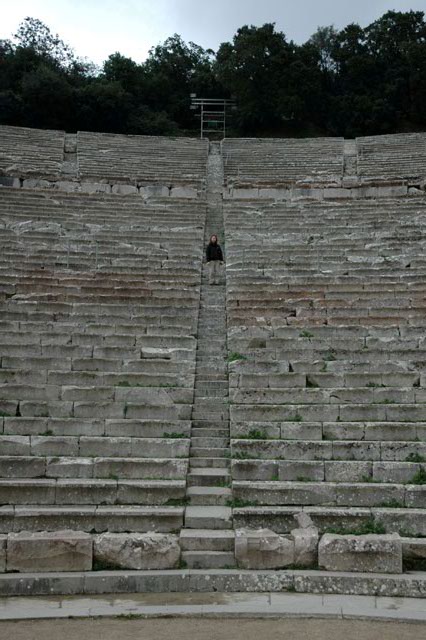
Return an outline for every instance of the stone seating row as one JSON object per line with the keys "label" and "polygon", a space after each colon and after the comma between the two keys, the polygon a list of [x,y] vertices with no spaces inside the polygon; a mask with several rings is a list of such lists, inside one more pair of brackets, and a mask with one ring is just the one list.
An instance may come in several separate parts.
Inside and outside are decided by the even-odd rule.
{"label": "stone seating row", "polygon": [[323,533],[331,528],[342,532],[369,526],[373,530],[397,531],[410,536],[423,536],[426,530],[426,409],[422,389],[425,361],[423,354],[424,318],[424,245],[422,232],[426,200],[421,198],[339,203],[238,201],[226,204],[228,349],[230,364],[230,397],[231,467],[235,526],[267,526],[278,532],[288,532],[286,518],[297,509],[306,510]]}
{"label": "stone seating row", "polygon": [[147,198],[158,195],[194,198],[204,189],[208,148],[207,141],[188,138],[173,138],[150,136],[131,136],[85,132],[78,132],[76,136],[61,131],[43,130],[6,126],[0,126],[0,184],[12,187],[51,189],[72,192],[132,195],[140,194]]}
{"label": "stone seating row", "polygon": [[222,142],[225,178],[231,197],[249,198],[253,197],[286,199],[309,198],[325,199],[332,198],[358,198],[406,195],[425,189],[426,137],[425,133],[414,133],[377,136],[361,137],[353,141],[345,141],[341,138],[285,139],[257,139],[251,138],[227,139]]}
{"label": "stone seating row", "polygon": [[338,179],[343,171],[343,162],[344,142],[343,138],[271,139],[258,139],[250,138],[232,139],[222,141],[222,152],[226,185],[234,183],[241,184],[272,186],[284,186],[299,180],[304,180],[309,176],[314,177],[318,180],[327,180]]}
{"label": "stone seating row", "polygon": [[[2,207],[0,227],[0,505],[0,531],[56,531],[63,528],[84,531],[172,531],[182,527],[189,454],[191,415],[194,392],[196,342],[205,206],[188,201],[174,201],[172,206],[162,199],[146,203],[141,199],[70,194],[57,194],[1,188]],[[95,239],[96,247],[88,256],[86,249]]]}

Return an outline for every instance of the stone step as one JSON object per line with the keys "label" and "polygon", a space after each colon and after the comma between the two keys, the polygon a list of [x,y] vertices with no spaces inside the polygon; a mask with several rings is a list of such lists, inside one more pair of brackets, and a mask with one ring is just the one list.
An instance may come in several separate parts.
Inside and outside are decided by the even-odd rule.
{"label": "stone step", "polygon": [[229,448],[229,437],[221,437],[215,436],[209,437],[203,436],[199,437],[195,434],[193,434],[191,440],[191,448],[203,448],[207,449],[212,448]]}
{"label": "stone step", "polygon": [[227,364],[224,362],[213,366],[209,365],[204,362],[200,362],[196,364],[197,375],[201,376],[204,378],[207,376],[212,376],[212,379],[223,379],[224,376],[226,376],[227,368]]}
{"label": "stone step", "polygon": [[186,494],[190,501],[191,506],[198,505],[204,506],[211,505],[217,505],[228,506],[228,504],[232,498],[232,491],[227,487],[187,487],[187,494]]}
{"label": "stone step", "polygon": [[211,447],[205,448],[198,448],[194,445],[190,450],[190,459],[199,457],[204,458],[208,457],[215,458],[222,458],[227,456],[228,454],[230,458],[229,448],[225,447],[221,448],[220,447],[216,448]]}
{"label": "stone step", "polygon": [[229,457],[220,458],[204,457],[192,457],[189,459],[190,463],[190,469],[201,468],[225,468],[229,469],[231,465],[231,461]]}
{"label": "stone step", "polygon": [[194,396],[194,403],[198,401],[201,398],[207,398],[212,400],[216,402],[223,402],[224,400],[228,401],[228,389],[224,389],[220,390],[215,388],[211,389],[204,387],[202,388],[195,389]]}
{"label": "stone step", "polygon": [[415,484],[426,469],[426,465],[422,456],[417,457],[417,454],[406,456],[405,461],[371,460],[259,460],[252,459],[232,460],[232,473],[234,480],[259,480],[302,481],[344,483],[366,483],[370,482],[378,486],[382,484]]}
{"label": "stone step", "polygon": [[210,420],[217,423],[229,420],[228,419],[229,415],[228,411],[219,412],[209,411],[204,410],[206,409],[200,410],[194,407],[192,414],[192,420],[206,420],[206,421]]}
{"label": "stone step", "polygon": [[0,533],[24,531],[56,531],[66,529],[80,531],[101,533],[106,531],[113,532],[153,532],[170,532],[178,530],[183,526],[184,514],[184,507],[137,506],[133,505],[123,506],[88,506],[59,506],[40,505],[36,506],[6,506],[0,507]]}
{"label": "stone step", "polygon": [[266,506],[270,505],[287,506],[293,505],[308,506],[314,505],[344,507],[394,507],[410,509],[426,508],[426,484],[408,484],[355,483],[305,482],[261,481],[234,481],[232,485],[233,497],[242,501]]}
{"label": "stone step", "polygon": [[229,420],[222,420],[200,419],[193,419],[192,424],[192,428],[214,429],[218,428],[221,429],[225,429],[229,431]]}
{"label": "stone step", "polygon": [[58,456],[100,457],[139,458],[143,457],[152,458],[180,458],[188,456],[190,441],[188,437],[152,438],[127,438],[104,436],[83,436],[79,437],[47,435],[43,436],[10,436],[0,436],[0,452],[4,455],[26,456],[31,455]]}
{"label": "stone step", "polygon": [[185,527],[192,529],[232,529],[232,509],[228,507],[218,506],[188,506],[185,510]]}
{"label": "stone step", "polygon": [[215,437],[224,438],[229,438],[229,429],[213,428],[207,428],[193,427],[190,434],[194,437],[206,437],[217,438]]}
{"label": "stone step", "polygon": [[224,487],[204,487],[194,486],[187,488],[187,496],[189,499],[191,505],[199,505],[203,506],[212,505],[220,505],[227,506],[229,501],[232,499],[232,492],[230,488]]}
{"label": "stone step", "polygon": [[222,551],[233,552],[234,548],[235,536],[234,531],[225,530],[191,529],[181,529],[179,541],[182,551]]}
{"label": "stone step", "polygon": [[15,479],[0,479],[0,504],[7,505],[29,505],[33,504],[62,505],[82,504],[89,505],[97,504],[102,505],[134,504],[145,505],[174,505],[184,502],[186,490],[186,480],[134,480],[122,481],[107,479]]}
{"label": "stone step", "polygon": [[[389,533],[397,532],[402,536],[418,537],[422,538],[426,536],[426,509],[417,508],[413,509],[385,507],[363,507],[307,506],[302,509],[307,513],[322,533],[333,531],[338,531],[352,533],[366,527]],[[302,510],[300,505],[276,506],[247,506],[233,509],[233,520],[235,529],[242,528],[268,528],[280,533],[289,533],[294,527],[294,515]]]}
{"label": "stone step", "polygon": [[182,560],[189,569],[209,569],[232,568],[236,567],[236,560],[233,552],[219,551],[182,551]]}
{"label": "stone step", "polygon": [[231,439],[232,455],[240,458],[272,460],[285,461],[293,460],[328,461],[345,461],[398,462],[422,462],[426,457],[426,442],[422,441],[386,440],[379,441],[357,440],[287,440],[263,439],[263,432],[256,432],[253,439]]}
{"label": "stone step", "polygon": [[225,391],[228,392],[229,384],[227,378],[225,378],[222,380],[214,380],[204,379],[200,376],[197,375],[195,379],[195,387],[196,391],[202,392],[202,390],[216,390],[219,392]]}
{"label": "stone step", "polygon": [[188,458],[178,459],[125,458],[91,457],[85,458],[76,456],[58,457],[22,456],[0,456],[0,477],[5,478],[73,478],[77,476],[81,478],[130,479],[163,479],[177,480],[185,478],[188,466]]}
{"label": "stone step", "polygon": [[228,468],[191,468],[187,476],[187,482],[188,486],[226,486],[231,482],[231,478]]}

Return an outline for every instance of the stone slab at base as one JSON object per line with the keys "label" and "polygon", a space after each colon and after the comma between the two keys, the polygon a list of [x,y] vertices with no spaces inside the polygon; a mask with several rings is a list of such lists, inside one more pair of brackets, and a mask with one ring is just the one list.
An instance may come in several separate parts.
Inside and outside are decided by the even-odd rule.
{"label": "stone slab at base", "polygon": [[113,566],[117,568],[145,570],[154,569],[172,569],[178,566],[180,555],[179,539],[177,535],[154,533],[141,534],[137,533],[105,533],[95,537],[94,543],[94,563],[101,563],[105,566]]}
{"label": "stone slab at base", "polygon": [[320,540],[318,552],[318,562],[320,568],[332,571],[376,572],[397,574],[402,572],[402,540],[398,534],[378,535],[373,534],[363,535],[345,535],[325,534]]}
{"label": "stone slab at base", "polygon": [[65,530],[54,532],[30,532],[10,533],[7,539],[7,570],[22,572],[34,570],[55,571],[81,571],[90,570],[92,566],[92,536],[86,533]]}
{"label": "stone slab at base", "polygon": [[426,572],[412,572],[408,574],[376,574],[312,571],[279,571],[215,570],[195,570],[144,571],[111,571],[64,573],[44,573],[6,574],[0,575],[0,596],[39,595],[64,595],[122,593],[168,593],[251,592],[255,593],[272,592],[285,592],[360,595],[419,598],[426,598]]}

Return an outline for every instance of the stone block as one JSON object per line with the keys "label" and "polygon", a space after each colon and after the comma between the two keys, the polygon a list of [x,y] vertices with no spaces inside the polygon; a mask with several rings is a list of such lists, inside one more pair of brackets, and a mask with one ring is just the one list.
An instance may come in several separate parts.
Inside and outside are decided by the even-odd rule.
{"label": "stone block", "polygon": [[286,200],[290,199],[291,193],[291,189],[281,188],[260,188],[258,194],[260,198],[278,200]]}
{"label": "stone block", "polygon": [[173,569],[177,568],[180,557],[180,549],[178,536],[169,534],[151,533],[139,534],[141,533],[123,534],[104,533],[96,537],[94,541],[94,556],[95,566],[109,568],[131,569],[138,570]]}
{"label": "stone block", "polygon": [[81,186],[79,182],[67,181],[59,181],[55,183],[55,188],[57,189],[68,193],[79,192],[81,191]]}
{"label": "stone block", "polygon": [[169,187],[162,185],[147,185],[145,186],[140,186],[139,191],[142,196],[146,198],[155,197],[167,197],[170,195],[170,191]]}
{"label": "stone block", "polygon": [[408,185],[389,185],[387,186],[379,186],[377,189],[377,197],[391,198],[396,197],[407,196],[408,192]]}
{"label": "stone block", "polygon": [[305,461],[289,460],[287,461],[280,461],[278,464],[278,473],[280,481],[303,481],[307,480],[314,481],[324,481],[324,463],[321,461]]}
{"label": "stone block", "polygon": [[133,185],[121,184],[114,184],[116,185],[112,185],[112,193],[114,194],[125,195],[131,195],[136,194],[138,193],[138,189],[137,187]]}
{"label": "stone block", "polygon": [[316,527],[312,526],[307,528],[298,528],[291,531],[291,536],[294,542],[294,564],[298,567],[312,567],[317,564],[318,552],[319,533]]}
{"label": "stone block", "polygon": [[343,571],[385,573],[402,573],[402,543],[399,534],[389,534],[381,535],[371,534],[358,536],[352,535],[345,535],[325,534],[321,539],[319,544],[318,559],[319,567],[329,571]]}
{"label": "stone block", "polygon": [[232,197],[235,199],[257,199],[259,194],[259,189],[257,188],[233,188],[232,191]]}
{"label": "stone block", "polygon": [[309,514],[303,511],[300,511],[293,516],[295,520],[299,526],[300,529],[308,529],[314,527],[314,524],[312,519]]}
{"label": "stone block", "polygon": [[30,572],[83,571],[92,570],[92,539],[90,534],[67,530],[49,532],[29,532],[9,533],[7,541],[7,571]]}
{"label": "stone block", "polygon": [[292,199],[296,200],[303,199],[311,199],[322,200],[324,196],[324,189],[320,188],[298,188],[296,187],[291,190],[291,195]]}
{"label": "stone block", "polygon": [[336,187],[338,188],[324,188],[324,199],[348,199],[353,197],[352,190],[350,189],[342,188]]}
{"label": "stone block", "polygon": [[109,184],[97,183],[81,182],[81,192],[89,194],[105,193],[107,194],[111,193],[111,187]]}
{"label": "stone block", "polygon": [[235,536],[235,555],[238,567],[244,569],[278,569],[287,567],[293,565],[295,553],[294,542],[290,537],[278,534],[268,529],[247,529],[236,529]]}
{"label": "stone block", "polygon": [[422,563],[426,563],[426,539],[422,538],[402,538],[402,551],[404,560],[417,561],[421,561]]}
{"label": "stone block", "polygon": [[23,182],[23,188],[34,189],[45,189],[52,188],[53,184],[50,182],[46,180],[38,179],[24,179]]}
{"label": "stone block", "polygon": [[179,187],[172,187],[170,191],[170,197],[185,198],[194,199],[198,197],[198,194],[196,189],[189,187],[177,186]]}
{"label": "stone block", "polygon": [[0,187],[13,187],[20,186],[20,184],[18,185],[14,184],[17,179],[19,183],[19,179],[9,176],[0,176]]}

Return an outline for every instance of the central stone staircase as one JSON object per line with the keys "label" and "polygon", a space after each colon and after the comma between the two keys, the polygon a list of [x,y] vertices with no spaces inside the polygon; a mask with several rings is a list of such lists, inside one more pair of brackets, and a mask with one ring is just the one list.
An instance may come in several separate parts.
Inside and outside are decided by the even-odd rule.
{"label": "central stone staircase", "polygon": [[[188,476],[187,499],[188,504],[185,515],[185,527],[181,532],[180,540],[183,564],[191,568],[221,568],[234,566],[234,533],[232,524],[230,458],[226,316],[225,269],[218,284],[211,286],[205,269],[202,276],[195,377],[195,393],[193,406],[189,472]],[[220,243],[224,233],[222,202],[223,174],[219,145],[212,143],[207,168],[207,212],[204,242],[206,246],[212,234],[217,234]]]}

